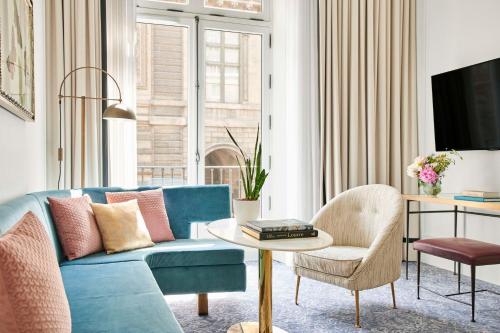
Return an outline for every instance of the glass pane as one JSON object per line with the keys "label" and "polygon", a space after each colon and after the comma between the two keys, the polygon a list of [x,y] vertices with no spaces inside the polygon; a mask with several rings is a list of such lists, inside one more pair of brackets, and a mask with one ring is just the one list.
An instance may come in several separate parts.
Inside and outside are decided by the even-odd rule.
{"label": "glass pane", "polygon": [[206,43],[209,44],[213,43],[218,44],[220,44],[221,40],[221,33],[220,31],[210,30],[206,30],[205,39],[206,37]]}
{"label": "glass pane", "polygon": [[225,102],[228,103],[238,103],[239,101],[239,87],[238,85],[234,85],[226,84],[225,87]]}
{"label": "glass pane", "polygon": [[185,5],[189,4],[189,0],[153,0],[153,1],[166,3],[177,4]]}
{"label": "glass pane", "polygon": [[205,0],[205,7],[222,9],[227,10],[234,10],[246,12],[257,13],[262,13],[262,0]]}
{"label": "glass pane", "polygon": [[137,75],[137,139],[138,181],[139,185],[168,185],[183,184],[187,182],[187,167],[188,81],[188,61],[189,57],[188,40],[188,28],[184,27],[153,24],[137,23],[136,67]]}
{"label": "glass pane", "polygon": [[211,47],[207,46],[206,51],[206,58],[208,62],[220,62],[220,47]]}
{"label": "glass pane", "polygon": [[235,46],[239,45],[240,35],[239,33],[227,32],[225,32],[224,35],[224,41],[225,45],[235,45]]}
{"label": "glass pane", "polygon": [[224,53],[225,59],[225,63],[236,64],[240,63],[239,62],[239,49],[229,48],[225,48],[225,55]]}
{"label": "glass pane", "polygon": [[[246,154],[253,154],[257,128],[261,121],[261,72],[262,68],[261,49],[262,37],[258,35],[241,33],[225,32],[220,41],[220,47],[224,55],[222,62],[219,67],[220,81],[216,89],[213,85],[213,64],[205,58],[205,78],[206,96],[204,113],[205,171],[205,184],[230,184],[232,188],[232,195],[239,198],[243,193],[237,161],[238,151],[226,132],[226,127],[230,130]],[[208,98],[213,94],[220,94],[217,102]],[[205,36],[208,44],[208,34],[212,32],[206,29]],[[216,46],[210,43],[206,48]]]}
{"label": "glass pane", "polygon": [[216,102],[220,101],[220,91],[221,71],[221,67],[218,65],[206,65],[206,97],[207,101]]}

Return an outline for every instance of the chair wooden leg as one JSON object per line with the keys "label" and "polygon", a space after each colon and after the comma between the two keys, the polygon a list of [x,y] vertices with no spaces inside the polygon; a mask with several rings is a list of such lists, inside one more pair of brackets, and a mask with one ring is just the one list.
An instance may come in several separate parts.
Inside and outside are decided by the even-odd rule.
{"label": "chair wooden leg", "polygon": [[299,288],[300,284],[301,276],[297,275],[296,282],[295,299],[295,304],[298,305],[298,298]]}
{"label": "chair wooden leg", "polygon": [[205,293],[201,294],[198,294],[198,314],[199,316],[203,316],[208,315],[208,295]]}
{"label": "chair wooden leg", "polygon": [[359,307],[359,290],[355,290],[355,298],[356,316],[355,327],[357,328],[361,328],[360,324]]}
{"label": "chair wooden leg", "polygon": [[392,282],[390,283],[392,295],[393,307],[395,309],[397,308],[396,303],[395,291],[394,282]]}

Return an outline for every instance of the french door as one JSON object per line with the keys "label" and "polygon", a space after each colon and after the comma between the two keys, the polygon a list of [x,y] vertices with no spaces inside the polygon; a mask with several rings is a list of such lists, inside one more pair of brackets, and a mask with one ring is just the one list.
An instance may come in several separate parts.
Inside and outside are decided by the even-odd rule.
{"label": "french door", "polygon": [[[137,99],[138,181],[139,185],[217,184],[231,184],[232,196],[242,196],[240,174],[236,158],[242,157],[228,136],[227,129],[231,132],[247,155],[252,155],[258,127],[263,145],[263,166],[269,171],[271,162],[269,151],[271,69],[270,64],[270,36],[268,28],[259,26],[201,18],[153,16],[144,15],[137,22]],[[270,200],[263,190],[263,215],[270,207]]]}

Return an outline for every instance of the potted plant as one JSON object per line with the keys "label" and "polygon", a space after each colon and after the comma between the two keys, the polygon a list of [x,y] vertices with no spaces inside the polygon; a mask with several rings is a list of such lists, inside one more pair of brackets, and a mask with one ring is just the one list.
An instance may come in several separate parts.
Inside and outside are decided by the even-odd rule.
{"label": "potted plant", "polygon": [[413,163],[407,167],[407,175],[413,178],[418,178],[418,184],[427,195],[437,196],[441,191],[441,181],[444,177],[444,173],[450,165],[455,163],[453,154],[461,159],[463,158],[454,150],[449,153],[445,153],[433,154],[424,157],[420,156],[416,157]]}
{"label": "potted plant", "polygon": [[248,221],[257,219],[260,212],[260,201],[259,199],[261,190],[268,175],[261,165],[262,147],[259,137],[259,127],[258,125],[253,156],[248,157],[233,136],[227,127],[226,130],[230,138],[240,152],[241,156],[235,156],[239,166],[241,180],[244,191],[244,198],[233,199],[233,212],[238,224],[243,225]]}

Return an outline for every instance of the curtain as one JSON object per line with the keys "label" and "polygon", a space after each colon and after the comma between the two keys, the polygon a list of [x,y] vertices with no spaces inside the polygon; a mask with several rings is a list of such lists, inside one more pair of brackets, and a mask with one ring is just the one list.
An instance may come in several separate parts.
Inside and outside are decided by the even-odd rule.
{"label": "curtain", "polygon": [[[62,116],[60,120],[58,101],[59,86],[65,75],[80,66],[91,66],[100,67],[101,63],[100,36],[100,0],[76,1],[45,1],[46,29],[46,57],[47,91],[46,103],[47,113],[47,149],[48,155],[47,182],[48,188],[56,188],[58,184],[59,172],[58,152],[59,142],[59,120],[62,125],[62,146],[64,150],[64,159],[61,165],[61,188],[75,188],[85,186],[99,186],[101,182],[101,126],[102,112],[101,103],[94,100],[88,100],[85,104],[86,114],[85,125],[85,165],[82,169],[81,149],[82,141],[82,106],[79,99],[64,99],[62,105]],[[67,79],[63,90],[63,95],[86,96],[101,96],[101,73],[91,70],[83,70],[77,72]],[[81,175],[85,168],[85,184],[81,184]]]}
{"label": "curtain", "polygon": [[273,5],[273,69],[271,151],[272,159],[270,177],[272,200],[271,214],[276,218],[293,217],[309,221],[320,206],[319,125],[318,65],[317,28],[317,1],[289,0],[274,0]]}
{"label": "curtain", "polygon": [[417,191],[415,182],[405,176],[406,167],[417,154],[416,67],[415,0],[319,0],[320,127],[321,173],[322,198],[324,202],[346,189],[365,184],[376,183],[389,184],[408,194]]}
{"label": "curtain", "polygon": [[[106,23],[107,63],[107,71],[115,77],[121,89],[124,104],[135,111],[136,105],[135,58],[135,47],[136,5],[135,0],[106,0]],[[110,186],[120,186],[133,187],[137,185],[137,159],[136,136],[136,123],[129,121],[108,121],[108,170]],[[113,82],[109,79],[107,83],[109,96],[117,96],[118,92]]]}

